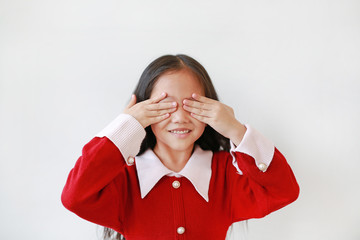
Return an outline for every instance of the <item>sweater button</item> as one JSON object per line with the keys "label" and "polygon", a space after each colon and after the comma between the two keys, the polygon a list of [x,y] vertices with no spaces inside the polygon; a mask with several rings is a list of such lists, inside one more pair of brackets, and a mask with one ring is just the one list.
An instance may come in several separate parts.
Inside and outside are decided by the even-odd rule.
{"label": "sweater button", "polygon": [[259,163],[261,164],[258,164],[258,167],[260,171],[265,172],[267,168],[267,165],[263,163]]}
{"label": "sweater button", "polygon": [[135,161],[134,157],[129,157],[127,160],[127,165],[129,165],[129,166],[133,165]]}
{"label": "sweater button", "polygon": [[181,227],[177,228],[177,233],[181,235],[182,234],[185,232],[185,228],[184,227]]}
{"label": "sweater button", "polygon": [[180,187],[180,182],[176,180],[175,181],[174,180],[172,184],[173,188],[175,188],[176,189]]}

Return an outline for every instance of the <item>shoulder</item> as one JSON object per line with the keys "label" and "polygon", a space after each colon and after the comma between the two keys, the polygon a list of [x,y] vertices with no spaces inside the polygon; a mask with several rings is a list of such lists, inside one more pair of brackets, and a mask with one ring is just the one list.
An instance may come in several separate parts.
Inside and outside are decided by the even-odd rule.
{"label": "shoulder", "polygon": [[232,157],[230,153],[231,152],[225,151],[214,151],[213,154],[213,159],[226,158],[230,158]]}
{"label": "shoulder", "polygon": [[215,151],[214,153],[213,151],[212,166],[215,167],[219,168],[219,167],[223,168],[227,168],[229,165],[230,164],[231,166],[232,160],[232,155],[229,153],[231,152],[223,151]]}

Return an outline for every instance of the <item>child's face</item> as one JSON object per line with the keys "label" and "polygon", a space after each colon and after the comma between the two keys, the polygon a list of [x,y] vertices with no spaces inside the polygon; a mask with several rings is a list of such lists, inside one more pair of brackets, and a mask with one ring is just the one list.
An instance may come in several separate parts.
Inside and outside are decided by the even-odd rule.
{"label": "child's face", "polygon": [[158,123],[151,125],[152,130],[157,139],[156,148],[161,151],[192,151],[195,142],[202,134],[205,128],[205,123],[199,121],[192,117],[189,112],[185,111],[182,103],[184,99],[191,99],[192,93],[197,93],[204,96],[205,94],[204,90],[196,76],[190,70],[179,70],[181,71],[170,72],[162,74],[158,79],[151,93],[151,97],[158,96],[163,92],[167,92],[167,97],[160,102],[177,102],[177,110],[171,114],[169,118]]}

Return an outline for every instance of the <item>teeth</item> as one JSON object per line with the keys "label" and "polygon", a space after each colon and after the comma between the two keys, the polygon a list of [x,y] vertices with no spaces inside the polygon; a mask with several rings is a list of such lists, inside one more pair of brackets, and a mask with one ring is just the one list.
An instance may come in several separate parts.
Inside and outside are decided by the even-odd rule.
{"label": "teeth", "polygon": [[184,134],[190,132],[190,130],[185,130],[183,131],[170,131],[171,133],[180,134]]}

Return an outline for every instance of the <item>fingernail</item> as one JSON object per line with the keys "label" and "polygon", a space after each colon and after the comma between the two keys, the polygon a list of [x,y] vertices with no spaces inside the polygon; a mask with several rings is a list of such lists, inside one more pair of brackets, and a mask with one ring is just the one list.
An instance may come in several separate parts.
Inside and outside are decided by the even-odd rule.
{"label": "fingernail", "polygon": [[165,96],[166,93],[164,92],[160,95]]}
{"label": "fingernail", "polygon": [[173,102],[172,104],[173,106],[177,106],[177,102]]}

